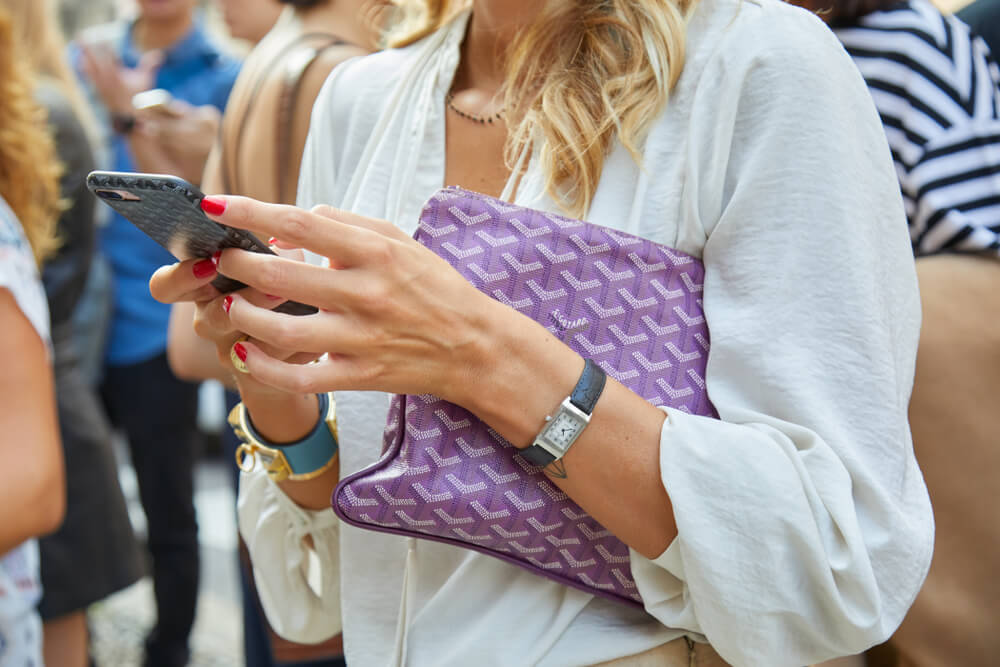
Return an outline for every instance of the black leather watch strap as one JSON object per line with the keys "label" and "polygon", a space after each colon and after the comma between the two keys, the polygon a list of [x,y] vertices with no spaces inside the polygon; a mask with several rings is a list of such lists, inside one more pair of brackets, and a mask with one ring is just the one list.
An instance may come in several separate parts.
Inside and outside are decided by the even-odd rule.
{"label": "black leather watch strap", "polygon": [[606,383],[606,374],[598,365],[588,358],[577,384],[570,396],[571,403],[588,415],[592,413]]}
{"label": "black leather watch strap", "polygon": [[112,112],[110,115],[111,126],[114,132],[121,135],[129,135],[135,129],[137,122],[135,115],[131,113]]}
{"label": "black leather watch strap", "polygon": [[525,459],[532,464],[543,468],[556,460],[556,457],[544,448],[536,444],[534,444],[524,449],[520,450],[519,454]]}
{"label": "black leather watch strap", "polygon": [[[606,373],[591,360],[587,359],[580,377],[569,398],[572,404],[587,415],[591,415],[602,392],[606,383]],[[520,451],[520,455],[534,465],[545,467],[558,458],[539,444],[534,444]]]}

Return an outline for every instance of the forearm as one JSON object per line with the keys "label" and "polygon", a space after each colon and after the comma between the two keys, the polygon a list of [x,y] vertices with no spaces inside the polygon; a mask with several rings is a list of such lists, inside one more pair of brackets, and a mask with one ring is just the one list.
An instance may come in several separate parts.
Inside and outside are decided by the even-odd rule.
{"label": "forearm", "polygon": [[339,481],[339,458],[331,468],[318,477],[304,481],[284,481],[277,484],[289,498],[302,508],[313,510],[329,510],[331,506],[331,496]]}
{"label": "forearm", "polygon": [[22,542],[54,531],[61,523],[65,507],[65,483],[62,461],[57,458],[62,452],[56,452],[53,456],[46,455],[42,461],[24,461],[21,466],[8,468],[8,473],[16,473],[19,479],[5,481],[4,487],[0,492],[0,502],[5,507],[18,508],[6,517],[0,530],[0,557]]}
{"label": "forearm", "polygon": [[[659,449],[664,413],[610,377],[586,429],[561,461],[565,476],[557,475],[553,465],[545,469],[550,478],[579,505],[624,542],[648,558],[657,558],[677,535],[671,502],[662,484],[659,467]],[[470,361],[465,406],[518,447],[527,447],[578,381],[585,361],[538,324],[497,303],[498,326],[490,326],[490,335],[479,348],[478,360]]]}

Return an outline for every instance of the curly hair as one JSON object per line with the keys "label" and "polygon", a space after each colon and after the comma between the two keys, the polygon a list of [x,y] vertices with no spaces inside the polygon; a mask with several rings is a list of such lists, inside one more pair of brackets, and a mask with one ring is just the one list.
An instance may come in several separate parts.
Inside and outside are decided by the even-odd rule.
{"label": "curly hair", "polygon": [[58,248],[55,234],[56,224],[61,211],[60,188],[61,168],[52,138],[47,127],[45,110],[34,100],[34,86],[28,59],[24,57],[13,34],[10,17],[5,10],[0,9],[0,193],[21,223],[39,265]]}
{"label": "curly hair", "polygon": [[[517,111],[507,136],[506,161],[512,167],[524,150],[539,149],[538,157],[545,170],[547,190],[569,215],[585,216],[597,187],[606,158],[616,139],[640,164],[640,148],[653,121],[663,109],[684,65],[686,24],[698,0],[580,0],[573,2],[546,2],[534,23],[514,40],[507,54],[504,93],[504,108]],[[393,0],[399,11],[399,21],[389,35],[392,46],[406,45],[442,27],[470,4],[467,0]]]}

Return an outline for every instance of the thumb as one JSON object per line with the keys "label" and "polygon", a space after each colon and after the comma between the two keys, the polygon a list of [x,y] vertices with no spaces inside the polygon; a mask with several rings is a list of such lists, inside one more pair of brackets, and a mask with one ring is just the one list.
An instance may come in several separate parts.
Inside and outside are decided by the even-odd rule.
{"label": "thumb", "polygon": [[164,53],[160,50],[155,50],[144,53],[138,62],[136,70],[146,75],[153,76],[158,68],[163,65],[164,57]]}

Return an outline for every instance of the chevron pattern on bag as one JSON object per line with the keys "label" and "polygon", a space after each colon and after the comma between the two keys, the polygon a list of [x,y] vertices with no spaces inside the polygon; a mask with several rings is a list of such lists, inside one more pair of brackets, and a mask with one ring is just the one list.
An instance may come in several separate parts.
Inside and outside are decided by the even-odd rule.
{"label": "chevron pattern on bag", "polygon": [[[710,339],[702,308],[703,266],[699,259],[650,241],[600,226],[518,206],[453,187],[439,191],[424,207],[416,239],[446,260],[481,291],[537,321],[565,343],[652,404],[699,415],[718,417],[706,394],[705,373]],[[343,520],[364,528],[447,542],[492,555],[568,585],[627,604],[642,604],[631,572],[628,547],[583,511],[536,467],[520,457],[512,445],[467,410],[430,395],[393,397],[385,434],[383,456],[376,464],[343,480],[334,495],[334,509]]]}

